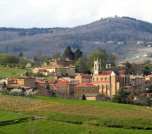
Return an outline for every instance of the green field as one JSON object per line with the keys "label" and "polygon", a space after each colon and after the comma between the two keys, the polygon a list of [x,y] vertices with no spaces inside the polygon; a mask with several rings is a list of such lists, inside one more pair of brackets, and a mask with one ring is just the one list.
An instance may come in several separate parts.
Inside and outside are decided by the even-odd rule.
{"label": "green field", "polygon": [[[152,134],[152,109],[148,109],[147,107],[132,105],[118,104],[109,102],[91,101],[86,101],[70,99],[65,99],[45,97],[36,96],[32,98],[21,97],[17,97],[1,95],[0,98],[0,134],[10,134],[8,133],[15,134],[49,134],[47,133],[56,134],[72,134],[84,134],[93,133],[98,134],[102,133],[107,134],[111,133],[112,134],[125,134],[123,133],[130,134]],[[12,103],[10,104],[6,103]]]}
{"label": "green field", "polygon": [[[20,75],[25,73],[25,69],[12,68],[8,67],[0,66],[0,79],[7,78],[8,77],[12,78],[13,77],[17,77],[22,76]],[[31,71],[33,69],[28,69],[28,71]]]}

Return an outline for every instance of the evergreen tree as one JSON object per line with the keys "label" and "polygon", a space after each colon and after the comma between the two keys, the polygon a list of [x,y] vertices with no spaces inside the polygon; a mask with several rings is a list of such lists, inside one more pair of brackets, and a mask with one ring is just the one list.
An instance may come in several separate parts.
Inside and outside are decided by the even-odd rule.
{"label": "evergreen tree", "polygon": [[80,50],[78,47],[74,53],[74,61],[75,61],[82,57],[83,52],[81,51]]}
{"label": "evergreen tree", "polygon": [[86,100],[86,98],[84,94],[82,96],[82,100]]}
{"label": "evergreen tree", "polygon": [[21,51],[18,56],[19,57],[23,57],[23,53]]}
{"label": "evergreen tree", "polygon": [[64,52],[63,57],[64,58],[68,58],[72,60],[74,60],[74,54],[71,50],[70,46],[67,46],[67,47]]}

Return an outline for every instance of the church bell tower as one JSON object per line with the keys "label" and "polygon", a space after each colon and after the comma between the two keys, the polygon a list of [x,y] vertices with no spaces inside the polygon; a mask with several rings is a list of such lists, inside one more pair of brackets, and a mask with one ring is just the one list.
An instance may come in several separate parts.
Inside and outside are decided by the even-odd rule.
{"label": "church bell tower", "polygon": [[101,72],[101,60],[98,60],[98,57],[96,62],[94,59],[94,75],[97,74],[98,76],[99,72]]}

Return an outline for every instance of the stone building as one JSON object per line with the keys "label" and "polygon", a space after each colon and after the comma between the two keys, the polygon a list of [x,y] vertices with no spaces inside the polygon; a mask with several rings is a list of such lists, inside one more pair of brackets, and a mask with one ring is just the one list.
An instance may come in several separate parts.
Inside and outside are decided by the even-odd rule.
{"label": "stone building", "polygon": [[87,101],[88,100],[97,100],[97,98],[99,94],[99,87],[98,86],[91,83],[84,82],[84,83],[79,84],[75,86],[74,87],[74,94],[75,98],[77,98],[81,99],[83,94],[85,95]]}
{"label": "stone building", "polygon": [[70,66],[74,66],[74,61],[69,59],[70,58],[64,58],[66,59],[62,58],[57,58],[52,60],[46,61],[45,60],[44,65],[45,67],[58,66],[58,65],[61,66],[65,67]]}
{"label": "stone building", "polygon": [[75,79],[79,80],[79,82],[80,84],[86,82],[92,82],[92,74],[88,74],[76,73]]}
{"label": "stone building", "polygon": [[17,78],[17,82],[20,87],[29,88],[35,88],[35,78],[33,77],[23,76],[21,76]]}
{"label": "stone building", "polygon": [[63,66],[55,66],[53,67],[38,68],[34,68],[33,70],[33,73],[38,74],[36,73],[40,73],[46,76],[50,76],[52,78],[57,79],[61,77],[69,77],[74,78],[75,76],[75,66],[61,67]]}
{"label": "stone building", "polygon": [[105,94],[107,97],[112,98],[113,95],[119,90],[121,86],[129,86],[130,78],[129,80],[129,75],[126,74],[125,71],[102,71],[101,68],[101,60],[96,60],[98,61],[94,61],[94,67],[93,84],[94,84],[98,86],[99,86],[99,93],[101,94]]}
{"label": "stone building", "polygon": [[134,87],[136,89],[146,90],[145,89],[145,77],[141,75],[130,75],[130,85]]}

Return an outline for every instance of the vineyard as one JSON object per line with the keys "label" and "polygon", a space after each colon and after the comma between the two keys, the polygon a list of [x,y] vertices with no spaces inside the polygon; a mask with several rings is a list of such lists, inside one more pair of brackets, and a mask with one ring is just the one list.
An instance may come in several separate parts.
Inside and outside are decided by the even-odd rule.
{"label": "vineyard", "polygon": [[[69,134],[71,133],[75,134],[80,133],[84,134],[93,133],[102,133],[106,134],[110,133],[113,134],[118,133],[122,134],[127,133],[133,134],[136,133],[140,134],[144,133],[151,134],[152,132],[152,109],[147,109],[147,107],[132,105],[119,104],[107,102],[87,101],[66,99],[43,97],[36,96],[32,98],[14,96],[4,95],[0,95],[0,133],[10,134],[8,133],[17,134],[26,134],[33,133],[39,134],[44,133],[64,133]],[[13,130],[18,130],[17,132]]]}
{"label": "vineyard", "polygon": [[8,109],[13,110],[20,110],[25,109],[31,107],[39,106],[41,105],[45,105],[46,103],[45,101],[39,100],[34,100],[22,97],[18,97],[6,96],[0,95],[0,108]]}

